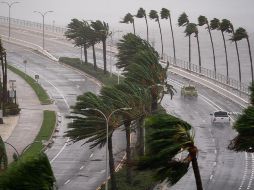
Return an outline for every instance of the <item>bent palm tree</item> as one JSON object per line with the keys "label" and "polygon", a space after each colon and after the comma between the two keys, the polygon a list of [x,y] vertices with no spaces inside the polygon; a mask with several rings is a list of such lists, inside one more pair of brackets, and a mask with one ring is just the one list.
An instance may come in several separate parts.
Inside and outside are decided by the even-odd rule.
{"label": "bent palm tree", "polygon": [[214,67],[215,79],[216,77],[216,71],[217,73],[216,66],[216,61],[214,47],[212,36],[210,26],[208,20],[205,16],[200,15],[198,18],[198,25],[201,26],[206,25],[206,28],[209,33],[211,43],[212,47],[213,57]]}
{"label": "bent palm tree", "polygon": [[[179,27],[186,26],[188,23],[189,25],[189,20],[187,14],[184,12],[179,16],[178,21],[178,25]],[[189,36],[189,70],[191,67],[191,36]]]}
{"label": "bent palm tree", "polygon": [[146,11],[142,8],[140,8],[137,13],[136,16],[138,18],[145,18],[147,31],[147,40],[149,43],[149,32],[147,18]]}
{"label": "bent palm tree", "polygon": [[[202,183],[197,160],[197,156],[198,150],[194,143],[194,135],[190,131],[192,127],[186,122],[180,119],[170,115],[166,114],[159,115],[155,115],[147,119],[145,123],[145,128],[150,128],[151,134],[149,135],[148,146],[149,151],[147,152],[146,156],[139,161],[138,165],[138,169],[156,169],[156,176],[157,180],[162,181],[166,180],[173,184],[174,184],[178,181],[187,173],[189,165],[191,162],[196,182],[197,190],[202,190]],[[188,153],[186,157],[182,159],[181,156],[178,160],[177,158],[184,150]]]}
{"label": "bent palm tree", "polygon": [[152,10],[151,10],[149,14],[150,19],[155,20],[155,22],[158,22],[160,32],[161,40],[161,57],[162,59],[164,54],[163,41],[162,34],[160,22],[159,16],[157,12],[158,11]]}
{"label": "bent palm tree", "polygon": [[104,73],[105,75],[107,71],[107,67],[106,52],[106,41],[109,35],[110,35],[108,23],[97,20],[98,21],[92,22],[91,23],[91,27],[93,28],[97,35],[100,40],[101,42],[102,40],[103,48],[103,55],[104,69]]}
{"label": "bent palm tree", "polygon": [[252,58],[250,45],[249,38],[249,37],[245,29],[241,27],[240,27],[237,29],[236,30],[232,38],[232,40],[237,41],[239,41],[243,39],[246,39],[248,46],[250,61],[251,70],[252,84],[254,80],[253,77],[254,77],[253,70]]}
{"label": "bent palm tree", "polygon": [[120,23],[124,23],[129,24],[130,22],[133,26],[134,36],[135,34],[135,24],[134,19],[132,14],[128,13],[127,13],[123,19],[124,20],[120,21]]}
{"label": "bent palm tree", "polygon": [[161,19],[169,19],[170,23],[171,32],[173,45],[174,59],[174,64],[176,64],[176,59],[175,46],[174,37],[172,24],[170,11],[168,9],[164,8],[163,7],[160,13],[161,17]]}

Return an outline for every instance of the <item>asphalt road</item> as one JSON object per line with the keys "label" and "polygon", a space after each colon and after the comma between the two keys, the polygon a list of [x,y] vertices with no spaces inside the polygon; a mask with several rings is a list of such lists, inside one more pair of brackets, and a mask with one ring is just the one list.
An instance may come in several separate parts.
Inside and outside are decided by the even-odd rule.
{"label": "asphalt road", "polygon": [[[23,69],[22,60],[24,56],[29,58],[27,66],[27,72],[33,76],[39,74],[41,83],[47,90],[53,99],[55,99],[55,103],[59,110],[61,123],[60,131],[52,148],[47,151],[53,167],[60,189],[93,189],[103,181],[105,164],[104,159],[105,151],[96,149],[90,151],[87,145],[80,148],[81,143],[70,145],[66,144],[67,139],[62,138],[62,135],[66,129],[67,120],[63,117],[69,113],[68,107],[74,104],[77,95],[89,90],[98,93],[100,87],[95,84],[84,76],[49,60],[41,56],[36,55],[28,50],[10,45],[5,47],[9,51],[8,55],[11,62]],[[169,75],[170,81],[179,91],[172,100],[166,95],[162,103],[169,112],[184,119],[192,124],[195,130],[196,143],[200,150],[198,159],[203,182],[205,189],[228,190],[253,189],[252,178],[253,180],[254,159],[253,154],[239,153],[234,153],[226,149],[230,139],[235,135],[230,126],[211,126],[209,113],[216,110],[221,109],[234,112],[241,112],[242,108],[236,104],[212,91],[207,88],[198,85],[199,96],[197,100],[191,99],[184,99],[180,97],[180,91],[179,86],[189,82],[185,79],[174,75]],[[186,189],[190,190],[195,189],[195,183],[191,168],[188,173],[178,184],[169,189]],[[47,46],[56,52],[64,54],[71,49],[71,53],[78,55],[80,52],[71,47],[63,47],[61,43],[57,44],[52,42],[52,47],[47,42]],[[118,141],[123,143],[121,135],[120,133]],[[22,34],[17,34],[24,37],[25,39],[29,37]],[[37,38],[37,42],[39,37],[33,34],[33,38]],[[121,149],[115,151],[118,153]]]}

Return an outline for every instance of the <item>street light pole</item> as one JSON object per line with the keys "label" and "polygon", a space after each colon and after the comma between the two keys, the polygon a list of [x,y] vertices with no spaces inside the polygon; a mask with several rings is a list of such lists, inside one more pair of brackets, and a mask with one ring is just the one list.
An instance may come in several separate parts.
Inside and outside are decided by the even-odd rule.
{"label": "street light pole", "polygon": [[94,108],[86,108],[81,110],[91,110],[99,112],[104,118],[106,123],[106,173],[105,171],[106,175],[105,188],[105,190],[108,190],[108,163],[109,162],[108,159],[108,142],[109,122],[110,119],[113,114],[118,111],[126,111],[131,109],[133,108],[127,108],[123,107],[125,108],[119,108],[111,112],[108,116],[108,118],[101,110]]}
{"label": "street light pole", "polygon": [[9,31],[8,38],[10,38],[11,31],[10,33],[11,27],[11,20],[10,22],[11,16],[11,7],[15,4],[20,3],[18,2],[14,2],[10,3],[3,1],[1,3],[7,4],[9,8]]}
{"label": "street light pole", "polygon": [[34,11],[34,13],[37,13],[41,15],[43,19],[43,51],[45,48],[45,42],[44,37],[45,39],[44,35],[45,37],[44,32],[45,34],[44,28],[44,24],[45,16],[47,13],[51,13],[54,11],[47,11],[43,13],[38,11]]}

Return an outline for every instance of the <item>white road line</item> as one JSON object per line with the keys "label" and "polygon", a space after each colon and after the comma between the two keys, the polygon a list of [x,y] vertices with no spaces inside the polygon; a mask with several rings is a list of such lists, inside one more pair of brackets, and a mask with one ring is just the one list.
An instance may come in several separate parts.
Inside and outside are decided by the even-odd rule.
{"label": "white road line", "polygon": [[67,184],[72,180],[68,179],[64,184],[66,185]]}
{"label": "white road line", "polygon": [[51,160],[50,159],[50,163],[54,162],[55,159],[60,155],[67,145],[69,141],[70,138],[68,138],[64,145],[54,158]]}
{"label": "white road line", "polygon": [[81,170],[85,167],[83,166],[81,166],[80,169]]}
{"label": "white road line", "polygon": [[93,153],[92,153],[89,158],[93,157]]}

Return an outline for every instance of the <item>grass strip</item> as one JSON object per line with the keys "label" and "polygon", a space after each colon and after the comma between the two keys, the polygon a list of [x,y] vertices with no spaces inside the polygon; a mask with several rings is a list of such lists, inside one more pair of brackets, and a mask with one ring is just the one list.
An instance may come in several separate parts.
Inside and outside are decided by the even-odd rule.
{"label": "grass strip", "polygon": [[53,132],[55,128],[56,122],[56,115],[55,111],[44,110],[43,115],[43,122],[39,132],[36,137],[33,144],[26,150],[22,156],[26,157],[27,156],[32,156],[39,153],[44,147],[45,146],[41,143],[44,141],[48,141],[50,139]]}
{"label": "grass strip", "polygon": [[36,94],[41,104],[44,105],[51,104],[52,102],[45,90],[41,87],[41,85],[37,83],[34,79],[18,69],[10,65],[8,65],[8,69],[9,69],[13,72],[18,75],[22,78],[32,87]]}
{"label": "grass strip", "polygon": [[[118,83],[118,76],[114,74],[111,75],[108,71],[106,72],[108,73],[104,74],[104,70],[100,68],[97,68],[97,70],[95,70],[93,64],[89,63],[84,63],[84,61],[81,65],[80,60],[79,58],[60,57],[59,60],[61,62],[77,69],[82,71],[95,78],[105,85],[110,86],[114,85]],[[119,82],[121,82],[123,81],[123,77],[119,76]]]}

